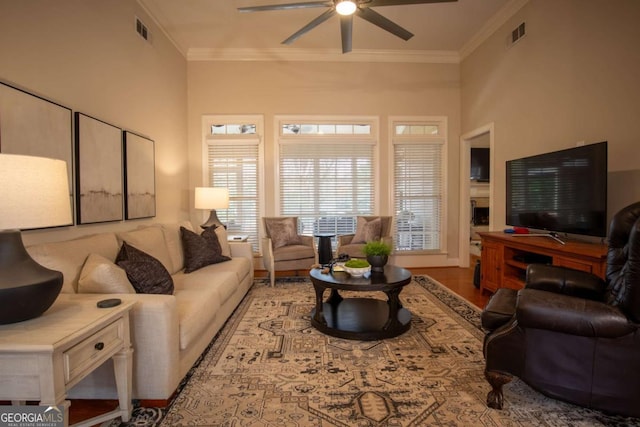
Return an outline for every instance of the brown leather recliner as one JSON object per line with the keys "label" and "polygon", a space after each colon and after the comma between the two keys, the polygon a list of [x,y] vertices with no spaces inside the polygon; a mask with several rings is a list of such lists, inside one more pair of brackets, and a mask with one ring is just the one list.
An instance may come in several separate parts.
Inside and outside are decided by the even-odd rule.
{"label": "brown leather recliner", "polygon": [[501,410],[503,403],[502,386],[516,376],[545,395],[586,407],[626,416],[640,417],[640,201],[625,208],[615,215],[610,226],[606,281],[585,272],[549,265],[530,265],[527,270],[525,288],[519,291],[501,289],[491,298],[482,314],[482,324],[487,333],[484,341],[485,375],[492,388],[487,397],[487,405]]}

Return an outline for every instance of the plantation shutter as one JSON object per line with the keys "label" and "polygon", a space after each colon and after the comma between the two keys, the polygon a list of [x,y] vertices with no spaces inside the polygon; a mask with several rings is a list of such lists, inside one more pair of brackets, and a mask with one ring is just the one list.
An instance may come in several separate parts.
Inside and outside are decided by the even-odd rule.
{"label": "plantation shutter", "polygon": [[396,222],[395,220],[396,236],[394,242],[397,250],[401,251],[424,250],[439,250],[441,246],[441,235],[443,192],[443,163],[442,158],[443,144],[438,142],[430,142],[420,143],[394,143],[394,193]]}
{"label": "plantation shutter", "polygon": [[355,232],[355,216],[373,214],[375,205],[374,176],[374,142],[316,141],[287,141],[280,144],[279,169],[280,211],[283,216],[298,216],[301,227],[300,232],[304,234],[325,233],[348,234]]}
{"label": "plantation shutter", "polygon": [[236,234],[249,235],[248,240],[251,244],[254,252],[258,252],[258,238],[260,211],[258,190],[260,173],[259,168],[259,138],[251,139],[217,140],[208,142],[208,181],[210,186],[228,188],[229,192],[229,208],[218,211],[218,216],[227,227],[228,234]]}

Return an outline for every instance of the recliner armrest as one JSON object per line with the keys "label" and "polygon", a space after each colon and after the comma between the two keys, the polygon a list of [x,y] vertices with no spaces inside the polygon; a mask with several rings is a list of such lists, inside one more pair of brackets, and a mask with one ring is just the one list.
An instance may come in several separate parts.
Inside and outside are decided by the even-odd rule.
{"label": "recliner armrest", "polygon": [[540,329],[587,337],[615,338],[634,332],[639,326],[630,322],[628,318],[617,308],[601,302],[534,289],[525,288],[519,292],[516,310],[516,318],[520,327]]}
{"label": "recliner armrest", "polygon": [[540,264],[531,264],[527,267],[525,284],[525,288],[541,290],[598,301],[604,301],[604,293],[606,286],[605,281],[593,274],[584,271],[576,270],[565,267]]}

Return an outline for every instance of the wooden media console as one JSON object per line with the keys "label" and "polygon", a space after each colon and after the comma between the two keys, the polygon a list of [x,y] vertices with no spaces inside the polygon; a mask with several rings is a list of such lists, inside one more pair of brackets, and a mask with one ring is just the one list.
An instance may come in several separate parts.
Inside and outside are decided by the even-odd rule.
{"label": "wooden media console", "polygon": [[518,235],[501,232],[480,232],[482,249],[481,258],[481,278],[480,287],[482,291],[494,292],[499,288],[503,287],[515,289],[523,288],[525,279],[526,269],[529,264],[538,263],[557,265],[590,272],[604,278],[606,271],[606,265],[607,245],[603,244],[569,240],[564,244],[544,236],[536,236]]}

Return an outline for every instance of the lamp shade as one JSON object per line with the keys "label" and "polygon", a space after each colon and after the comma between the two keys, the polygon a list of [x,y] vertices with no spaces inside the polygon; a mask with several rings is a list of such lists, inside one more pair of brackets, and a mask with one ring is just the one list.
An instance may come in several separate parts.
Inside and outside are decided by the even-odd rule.
{"label": "lamp shade", "polygon": [[0,230],[15,229],[26,229],[68,225],[72,223],[70,195],[66,161],[61,160],[31,156],[8,154],[0,154]]}
{"label": "lamp shade", "polygon": [[224,188],[208,187],[195,187],[195,209],[225,209],[229,207],[229,194],[228,189]]}

